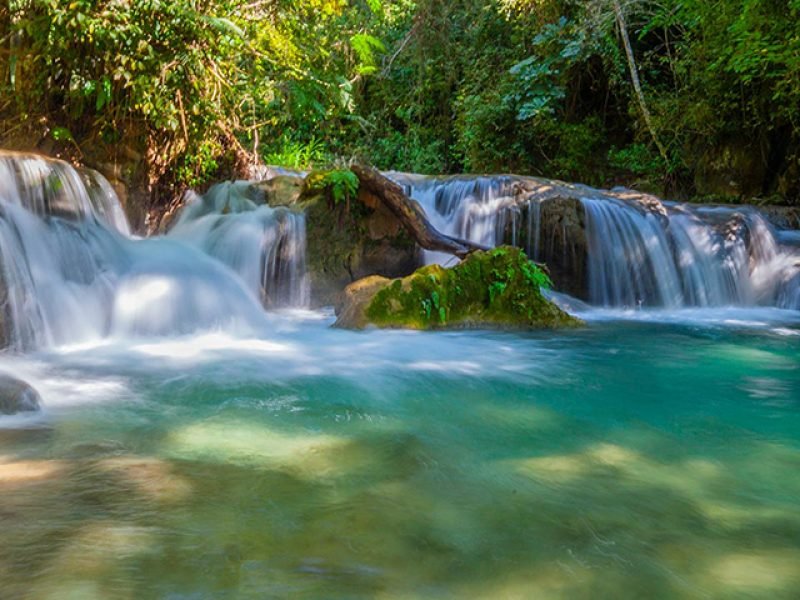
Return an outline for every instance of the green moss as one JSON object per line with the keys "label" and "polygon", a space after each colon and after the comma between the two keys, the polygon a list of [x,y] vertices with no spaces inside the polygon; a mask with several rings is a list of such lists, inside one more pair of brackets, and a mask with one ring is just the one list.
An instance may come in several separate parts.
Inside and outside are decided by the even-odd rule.
{"label": "green moss", "polygon": [[548,276],[516,248],[503,246],[490,251],[473,253],[462,263],[450,269],[435,265],[423,267],[408,277],[395,280],[375,294],[365,309],[367,320],[376,326],[427,329],[450,327],[488,326],[518,328],[530,328],[575,326],[581,322],[562,311],[542,295],[541,288],[551,286]]}

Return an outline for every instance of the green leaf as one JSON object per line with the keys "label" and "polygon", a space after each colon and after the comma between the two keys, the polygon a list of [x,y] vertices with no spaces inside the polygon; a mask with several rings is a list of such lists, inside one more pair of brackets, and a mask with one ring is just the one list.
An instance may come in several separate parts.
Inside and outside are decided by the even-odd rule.
{"label": "green leaf", "polygon": [[67,128],[63,127],[55,127],[49,132],[52,138],[57,141],[68,141],[75,142],[71,132]]}
{"label": "green leaf", "polygon": [[379,16],[383,14],[383,8],[381,0],[367,0],[367,4],[369,8],[372,13]]}
{"label": "green leaf", "polygon": [[203,19],[210,25],[220,33],[229,34],[242,39],[246,39],[246,34],[244,30],[229,19],[220,17],[208,16],[204,16]]}
{"label": "green leaf", "polygon": [[96,109],[98,112],[110,103],[112,95],[112,86],[111,81],[108,77],[104,77],[101,86],[97,89]]}

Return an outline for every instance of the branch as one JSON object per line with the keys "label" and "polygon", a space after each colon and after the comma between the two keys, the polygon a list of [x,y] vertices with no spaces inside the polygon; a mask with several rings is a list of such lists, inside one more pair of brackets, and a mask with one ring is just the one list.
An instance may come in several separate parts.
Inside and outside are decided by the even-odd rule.
{"label": "branch", "polygon": [[665,163],[669,163],[668,155],[665,148],[657,135],[645,98],[642,88],[635,59],[629,37],[623,11],[619,0],[613,0],[613,6],[615,15],[622,39],[626,54],[630,74],[635,93],[647,128]]}
{"label": "branch", "polygon": [[488,247],[469,241],[449,236],[440,232],[431,225],[424,212],[416,202],[405,194],[400,186],[387,178],[374,168],[361,165],[352,165],[351,169],[359,179],[362,186],[378,198],[397,218],[419,245],[426,250],[445,252],[464,259],[471,251],[480,250],[488,250]]}

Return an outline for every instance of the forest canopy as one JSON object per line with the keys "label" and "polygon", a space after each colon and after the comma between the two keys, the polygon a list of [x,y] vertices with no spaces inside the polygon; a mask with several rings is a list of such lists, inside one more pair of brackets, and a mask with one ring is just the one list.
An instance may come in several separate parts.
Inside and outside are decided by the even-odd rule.
{"label": "forest canopy", "polygon": [[797,202],[800,195],[800,0],[482,0],[8,0],[0,10],[2,92],[0,103],[0,138],[7,139],[16,130],[36,122],[39,135],[80,154],[99,148],[142,155],[151,185],[174,187],[202,184],[253,161],[301,168],[356,157],[380,168],[432,173],[513,171],[606,185],[624,183],[694,198],[761,197]]}

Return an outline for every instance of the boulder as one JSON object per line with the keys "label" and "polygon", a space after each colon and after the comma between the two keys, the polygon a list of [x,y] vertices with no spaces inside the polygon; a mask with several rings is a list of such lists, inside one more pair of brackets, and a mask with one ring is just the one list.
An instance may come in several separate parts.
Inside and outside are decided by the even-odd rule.
{"label": "boulder", "polygon": [[383,328],[438,329],[481,328],[508,329],[532,329],[574,327],[582,322],[564,312],[542,294],[541,287],[550,285],[549,278],[516,247],[502,246],[493,250],[472,252],[463,262],[449,269],[436,265],[425,266],[405,278],[392,280],[381,277],[369,277],[348,286],[337,309],[336,327],[358,329],[372,325]]}
{"label": "boulder", "polygon": [[37,391],[31,386],[25,382],[9,375],[0,374],[0,414],[7,415],[16,414],[22,412],[34,412],[41,410],[41,399]]}
{"label": "boulder", "polygon": [[334,305],[346,286],[365,277],[376,275],[391,278],[409,275],[419,266],[419,254],[416,244],[396,216],[361,187],[355,196],[345,201],[336,202],[325,187],[319,187],[312,172],[298,201],[306,213],[307,268],[311,287],[312,306]]}
{"label": "boulder", "polygon": [[365,329],[370,323],[366,314],[369,304],[378,292],[388,286],[393,280],[377,275],[373,275],[359,280],[347,286],[339,300],[339,304],[336,308],[337,316],[336,327],[352,329]]}
{"label": "boulder", "polygon": [[291,175],[277,175],[269,179],[253,183],[253,188],[260,191],[262,195],[261,203],[265,203],[271,206],[291,206],[297,203],[303,190],[304,180],[302,177]]}
{"label": "boulder", "polygon": [[585,300],[588,296],[587,280],[587,248],[585,212],[580,198],[588,194],[597,194],[596,190],[555,181],[535,178],[521,180],[521,193],[516,200],[519,217],[508,222],[517,230],[505,231],[505,243],[515,242],[519,245],[527,248],[535,260],[546,264],[556,289]]}

